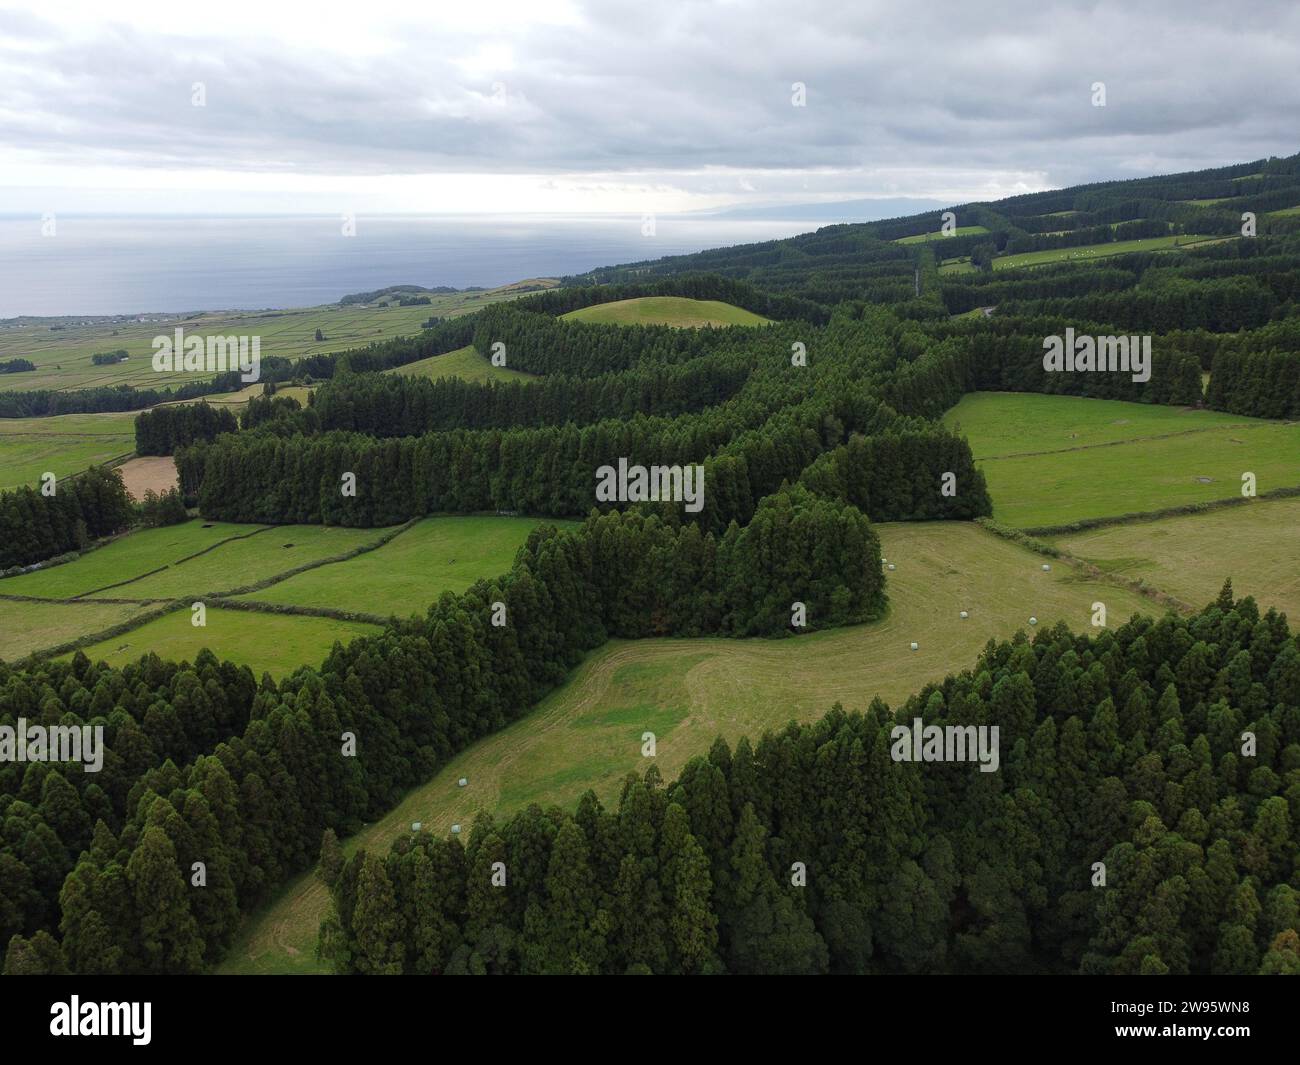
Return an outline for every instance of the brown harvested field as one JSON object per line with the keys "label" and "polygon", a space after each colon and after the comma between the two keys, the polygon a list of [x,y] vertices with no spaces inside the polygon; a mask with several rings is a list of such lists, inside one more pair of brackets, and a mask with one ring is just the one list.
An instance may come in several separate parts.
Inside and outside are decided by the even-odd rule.
{"label": "brown harvested field", "polygon": [[141,500],[147,490],[161,492],[178,486],[178,478],[173,457],[168,456],[139,456],[129,460],[120,467],[124,482],[131,497],[137,501]]}

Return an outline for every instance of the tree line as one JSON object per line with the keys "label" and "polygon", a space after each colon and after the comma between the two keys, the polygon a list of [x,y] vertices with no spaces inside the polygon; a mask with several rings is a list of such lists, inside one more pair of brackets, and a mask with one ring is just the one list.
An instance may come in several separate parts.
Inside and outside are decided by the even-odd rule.
{"label": "tree line", "polygon": [[27,486],[0,492],[0,571],[26,566],[68,553],[85,549],[93,540],[126,530],[133,521],[134,509],[119,472],[102,467],[93,467],[81,474],[55,480],[52,494]]}
{"label": "tree line", "polygon": [[172,455],[176,448],[187,446],[199,441],[210,441],[221,433],[236,432],[240,424],[232,411],[212,406],[205,402],[161,406],[143,412],[135,418],[135,450],[140,455]]}
{"label": "tree line", "polygon": [[756,359],[744,350],[702,356],[685,363],[644,365],[625,371],[587,377],[553,373],[534,381],[471,382],[456,377],[431,378],[378,375],[340,377],[315,391],[310,405],[315,417],[304,422],[304,431],[341,430],[361,432],[378,437],[411,436],[433,431],[560,425],[571,421],[581,425],[608,418],[625,418],[638,414],[668,416],[696,412],[727,401],[747,383]]}

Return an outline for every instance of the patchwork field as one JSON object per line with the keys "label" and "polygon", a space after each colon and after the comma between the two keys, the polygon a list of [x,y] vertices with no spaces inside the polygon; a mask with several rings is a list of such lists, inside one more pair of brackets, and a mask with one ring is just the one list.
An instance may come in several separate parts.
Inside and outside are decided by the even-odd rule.
{"label": "patchwork field", "polygon": [[1001,393],[976,393],[965,396],[942,420],[968,438],[993,500],[995,519],[1022,528],[1052,526],[1090,518],[1121,515],[1240,496],[1243,471],[1256,474],[1258,492],[1300,484],[1300,425],[1179,408],[1072,397]]}
{"label": "patchwork field", "polygon": [[[296,359],[307,355],[340,351],[396,336],[413,334],[432,316],[453,316],[555,284],[543,278],[479,292],[430,295],[430,304],[411,307],[337,304],[275,311],[234,311],[198,314],[150,314],[110,321],[41,320],[0,328],[0,361],[21,356],[37,364],[36,371],[6,375],[3,385],[6,390],[67,389],[126,384],[141,388],[172,387],[195,380],[197,373],[156,373],[151,365],[153,339],[182,327],[187,334],[260,336],[260,355]],[[126,350],[128,361],[98,367],[91,362],[91,354]],[[314,335],[319,328],[324,339],[317,341]]]}
{"label": "patchwork field", "polygon": [[[325,562],[392,536],[396,530],[306,526],[264,526],[190,521],[181,525],[135,531],[64,565],[0,580],[0,658],[11,659],[100,632],[169,601],[206,599],[267,580],[267,586],[237,598],[269,605],[267,610],[233,610],[208,602],[208,630],[190,628],[189,611],[167,616],[96,645],[93,652],[116,661],[131,659],[151,649],[191,657],[209,638],[215,652],[244,664],[279,671],[319,662],[336,636],[345,639],[374,626],[349,622],[336,630],[328,620],[281,611],[286,607],[323,608],[382,617],[424,612],[444,591],[461,592],[478,579],[507,573],[520,546],[539,521],[528,518],[458,516],[429,518],[403,531],[383,546],[339,562]],[[46,598],[48,603],[16,600],[15,596]],[[278,581],[285,573],[324,562]],[[214,629],[213,614],[221,612],[221,628]],[[262,630],[264,637],[230,635]]]}
{"label": "patchwork field", "polygon": [[259,676],[266,671],[277,677],[288,675],[300,666],[320,664],[336,641],[347,643],[358,636],[380,631],[375,625],[324,618],[223,609],[209,605],[206,611],[206,627],[194,627],[189,609],[179,609],[129,631],[82,649],[91,660],[121,666],[153,651],[163,659],[192,662],[202,648],[209,647],[221,659],[248,666]]}
{"label": "patchwork field", "polygon": [[275,526],[255,535],[230,540],[195,558],[104,592],[97,597],[160,599],[214,595],[248,586],[302,566],[340,555],[380,539],[386,532],[381,529],[358,529],[312,525]]}
{"label": "patchwork field", "polygon": [[[168,567],[233,537],[246,535],[264,527],[226,523],[212,523],[196,520],[162,528],[140,530],[119,538],[68,563],[47,569],[0,580],[0,594],[58,599],[84,596],[110,585],[135,579],[164,567]],[[125,593],[119,598],[139,598]]]}
{"label": "patchwork field", "polygon": [[[837,700],[850,709],[865,708],[876,694],[895,705],[925,683],[971,666],[987,640],[1027,630],[1031,613],[1043,627],[1061,620],[1080,631],[1089,625],[1092,602],[1105,601],[1112,626],[1138,612],[1159,613],[1153,603],[1125,589],[1081,579],[1075,571],[1059,563],[1044,573],[1041,557],[967,523],[876,525],[885,556],[898,567],[889,574],[890,613],[880,622],[785,640],[669,639],[612,642],[591,655],[566,682],[524,718],[452,759],[428,784],[411,792],[394,811],[345,842],[345,850],[383,851],[416,820],[441,836],[456,822],[468,827],[479,810],[501,815],[533,802],[570,807],[590,787],[606,802],[616,799],[622,776],[646,768],[639,751],[644,730],[656,732],[659,768],[670,781],[691,756],[704,753],[719,734],[731,740],[823,715]],[[324,972],[312,954],[328,894],[312,874],[305,874],[249,922],[220,970],[224,972]],[[464,790],[455,785],[462,775],[470,782]]]}
{"label": "patchwork field", "polygon": [[134,452],[134,412],[62,415],[44,418],[0,419],[0,490],[38,483],[43,473],[50,472],[61,478]]}
{"label": "patchwork field", "polygon": [[384,372],[435,379],[446,377],[456,377],[470,382],[524,380],[534,380],[535,375],[504,367],[495,366],[471,345],[446,353],[421,360]]}
{"label": "patchwork field", "polygon": [[[485,516],[442,516],[425,519],[380,548],[344,562],[330,564],[298,574],[272,586],[236,597],[244,600],[309,607],[330,607],[350,612],[403,616],[424,612],[444,591],[461,592],[482,577],[504,574],[511,568],[516,554],[532,529],[543,522],[533,518]],[[565,527],[578,523],[548,520],[544,523]]]}
{"label": "patchwork field", "polygon": [[1258,500],[1246,505],[1053,537],[1051,542],[1075,556],[1123,577],[1139,578],[1196,605],[1215,597],[1225,578],[1231,577],[1236,595],[1253,595],[1264,609],[1272,605],[1293,619],[1300,617],[1300,499]]}
{"label": "patchwork field", "polygon": [[745,325],[754,326],[768,324],[769,320],[744,309],[724,302],[665,296],[637,298],[598,304],[567,313],[561,317],[585,322],[628,325],[639,324],[663,324],[679,327],[695,327]]}

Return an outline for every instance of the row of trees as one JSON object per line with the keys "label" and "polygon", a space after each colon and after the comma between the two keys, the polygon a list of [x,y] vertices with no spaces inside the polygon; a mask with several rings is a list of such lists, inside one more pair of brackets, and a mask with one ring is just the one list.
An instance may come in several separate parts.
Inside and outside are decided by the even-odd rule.
{"label": "row of trees", "polygon": [[[963,314],[979,307],[997,306],[1007,300],[1028,300],[1077,297],[1091,294],[1122,291],[1133,286],[1140,276],[1137,271],[1109,260],[1107,264],[1067,262],[1021,270],[982,274],[959,274],[943,278],[942,297],[949,314]],[[1128,256],[1117,257],[1127,263]]]}
{"label": "row of trees", "polygon": [[[627,781],[614,811],[588,792],[573,812],[532,806],[503,822],[480,816],[467,843],[423,833],[398,839],[386,856],[360,851],[344,862],[333,837],[325,835],[319,871],[331,888],[334,911],[322,927],[321,952],[347,973],[871,973],[1300,974],[1300,652],[1283,619],[1226,593],[1196,619],[1139,619],[1090,639],[1063,627],[987,647],[971,671],[928,686],[893,713],[877,699],[864,714],[835,709],[821,720],[729,746],[720,739],[666,788],[656,768]],[[893,728],[916,717],[927,725],[999,728],[1000,766],[990,774],[967,762],[897,761]]]}
{"label": "row of trees", "polygon": [[187,446],[200,441],[210,441],[220,434],[237,431],[239,424],[236,416],[227,409],[214,407],[205,402],[161,406],[141,413],[135,420],[136,452],[141,455],[172,455],[176,448]]}
{"label": "row of trees", "polygon": [[964,380],[964,391],[1002,391],[1037,392],[1175,405],[1199,405],[1202,399],[1201,368],[1197,355],[1170,347],[1159,336],[1153,339],[1148,381],[1134,381],[1132,372],[1052,371],[1044,368],[1045,340],[1050,337],[1065,338],[1067,328],[1074,330],[1076,337],[1125,335],[1113,327],[1091,321],[1064,317],[1006,318],[1001,313],[982,320],[961,319],[928,327],[935,336],[957,338],[960,343],[947,345],[945,351],[933,357],[945,359]]}
{"label": "row of trees", "polygon": [[1142,288],[1072,297],[1026,300],[1009,300],[999,306],[999,314],[1025,317],[1043,315],[1063,317],[1084,321],[1106,321],[1128,330],[1162,333],[1178,329],[1204,328],[1215,333],[1257,328],[1267,322],[1283,302],[1255,277],[1233,277],[1200,282],[1176,278],[1155,289]]}
{"label": "row of trees", "polygon": [[681,329],[663,325],[615,325],[560,318],[511,303],[497,303],[477,316],[473,345],[487,359],[504,352],[507,367],[537,374],[560,374],[587,378],[627,369],[645,362],[682,363],[753,340],[754,327],[736,326],[720,329]]}
{"label": "row of trees", "polygon": [[626,418],[638,414],[669,416],[698,411],[728,400],[745,385],[754,367],[755,357],[744,350],[707,355],[682,364],[649,364],[628,371],[588,377],[552,374],[535,381],[473,382],[453,377],[432,379],[391,375],[371,375],[340,377],[313,393],[311,409],[318,429],[356,431],[379,437],[409,436],[455,428],[476,429],[588,423],[608,418]]}
{"label": "row of trees", "polygon": [[1300,353],[1294,350],[1287,351],[1223,351],[1214,357],[1206,401],[1211,408],[1238,414],[1270,418],[1300,418]]}
{"label": "row of trees", "polygon": [[[107,751],[101,773],[45,762],[0,765],[0,871],[7,889],[0,898],[7,971],[192,973],[220,958],[245,913],[310,861],[326,827],[344,835],[389,809],[401,794],[475,739],[505,726],[555,686],[586,653],[612,636],[789,633],[794,600],[804,602],[808,629],[877,617],[885,605],[879,546],[865,518],[854,509],[793,489],[765,501],[751,525],[718,537],[641,514],[595,515],[575,531],[534,530],[509,574],[440,600],[426,615],[334,649],[320,669],[303,668],[279,686],[201,653],[194,666],[162,663],[153,654],[118,670],[81,656],[16,671],[0,664],[0,724],[104,725]],[[206,885],[193,885],[195,861],[205,864]]]}
{"label": "row of trees", "polygon": [[54,481],[52,494],[46,494],[42,489],[23,487],[0,493],[0,571],[34,564],[59,555],[84,549],[95,539],[122,531],[131,525],[135,511],[119,471],[93,467],[80,475]]}

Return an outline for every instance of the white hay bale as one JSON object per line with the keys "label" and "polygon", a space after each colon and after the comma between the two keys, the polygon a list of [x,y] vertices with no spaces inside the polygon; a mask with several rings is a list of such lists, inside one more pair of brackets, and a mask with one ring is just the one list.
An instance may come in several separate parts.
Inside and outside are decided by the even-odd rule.
{"label": "white hay bale", "polygon": [[1037,625],[1037,620],[1036,616],[1030,616],[1029,621],[1030,625]]}
{"label": "white hay bale", "polygon": [[960,619],[968,619],[968,612],[963,609],[960,613]]}
{"label": "white hay bale", "polygon": [[411,830],[414,832],[419,832],[422,828],[422,822],[413,822],[411,825]]}
{"label": "white hay bale", "polygon": [[461,830],[460,824],[453,824],[451,827],[452,834],[460,834]]}
{"label": "white hay bale", "polygon": [[1042,564],[1042,570],[1046,572],[1051,570],[1050,564],[1046,564]]}
{"label": "white hay bale", "polygon": [[895,564],[890,563],[892,564],[888,564],[888,569],[891,571],[897,570]]}
{"label": "white hay bale", "polygon": [[910,647],[911,651],[916,651],[920,648],[917,642],[911,642]]}
{"label": "white hay bale", "polygon": [[461,777],[458,781],[458,787],[466,787],[468,782],[466,777]]}

